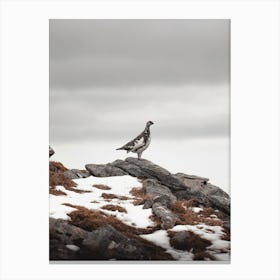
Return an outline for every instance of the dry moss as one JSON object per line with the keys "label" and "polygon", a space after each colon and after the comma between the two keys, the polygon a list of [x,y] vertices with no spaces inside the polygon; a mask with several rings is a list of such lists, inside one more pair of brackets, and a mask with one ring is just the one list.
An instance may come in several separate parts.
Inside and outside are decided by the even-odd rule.
{"label": "dry moss", "polygon": [[118,205],[107,204],[107,205],[102,206],[101,209],[112,211],[115,211],[127,213],[126,209]]}
{"label": "dry moss", "polygon": [[134,196],[134,200],[133,204],[136,205],[141,205],[145,203],[148,200],[152,199],[152,196],[147,194],[146,193],[143,187],[138,188],[136,187],[135,187],[130,190],[130,194]]}
{"label": "dry moss", "polygon": [[53,188],[49,188],[49,194],[55,195],[57,196],[64,195],[68,195],[66,193],[60,190],[57,190]]}
{"label": "dry moss", "polygon": [[226,241],[230,241],[230,229],[226,227],[223,227],[223,231],[224,233],[221,239]]}
{"label": "dry moss", "polygon": [[105,185],[99,184],[94,184],[93,187],[103,190],[109,190],[112,188],[110,187]]}
{"label": "dry moss", "polygon": [[136,187],[135,187],[130,190],[130,194],[136,197],[143,197],[146,193],[143,187],[138,188]]}
{"label": "dry moss", "polygon": [[53,172],[63,172],[68,170],[62,163],[53,161],[50,161],[49,164],[49,170]]}
{"label": "dry moss", "polygon": [[185,201],[181,201],[179,200],[177,201],[171,205],[170,209],[175,213],[178,214],[184,214],[186,210],[186,203]]}
{"label": "dry moss", "polygon": [[127,200],[130,198],[126,196],[120,196],[115,194],[109,193],[102,193],[101,197],[103,197],[103,198],[108,200],[115,199],[123,200]]}
{"label": "dry moss", "polygon": [[[223,225],[223,221],[219,218],[212,218],[209,216],[214,214],[218,217],[222,217],[222,213],[218,212],[217,212],[212,208],[203,208],[203,210],[198,213],[195,213],[191,208],[187,208],[187,205],[190,205],[189,201],[177,201],[172,205],[171,206],[171,210],[176,214],[177,214],[180,220],[177,224],[196,225],[202,223],[211,226],[221,226]],[[191,205],[193,205],[193,201],[192,199]]]}
{"label": "dry moss", "polygon": [[217,259],[208,252],[204,251],[201,252],[198,252],[194,253],[193,260],[215,260]]}
{"label": "dry moss", "polygon": [[191,200],[187,200],[185,203],[185,206],[188,207],[199,207],[202,203],[197,199],[189,199]]}
{"label": "dry moss", "polygon": [[168,231],[168,235],[170,238],[170,245],[176,249],[183,250],[193,251],[193,253],[204,252],[206,248],[213,244],[208,240],[204,239],[198,235],[190,231],[185,231],[188,233],[188,237],[184,240],[178,240],[175,236],[176,232],[175,232],[171,230]]}
{"label": "dry moss", "polygon": [[147,228],[138,228],[132,227],[123,223],[113,216],[109,215],[97,210],[89,210],[84,207],[68,204],[65,205],[79,209],[68,214],[71,219],[70,223],[74,225],[82,228],[88,231],[91,231],[105,225],[110,225],[127,237],[133,239],[137,240],[146,245],[148,250],[150,251],[151,259],[164,260],[175,260],[170,254],[166,253],[164,249],[144,239],[139,236],[141,234],[149,234],[159,229],[158,226]]}
{"label": "dry moss", "polygon": [[153,227],[143,228],[138,228],[127,225],[123,223],[114,216],[106,214],[104,212],[97,210],[90,210],[84,207],[65,203],[64,205],[72,207],[78,209],[68,214],[71,219],[72,224],[80,227],[88,231],[94,230],[101,226],[107,225],[108,224],[112,226],[127,236],[133,235],[148,234],[153,232],[158,229],[157,224]]}
{"label": "dry moss", "polygon": [[[79,193],[91,192],[89,191],[76,189],[77,184],[66,176],[64,174],[62,171],[51,171],[50,169],[49,174],[49,179],[50,193],[54,187],[59,185],[64,186],[65,189]],[[57,167],[60,163],[55,163]],[[61,165],[63,166],[62,163]]]}

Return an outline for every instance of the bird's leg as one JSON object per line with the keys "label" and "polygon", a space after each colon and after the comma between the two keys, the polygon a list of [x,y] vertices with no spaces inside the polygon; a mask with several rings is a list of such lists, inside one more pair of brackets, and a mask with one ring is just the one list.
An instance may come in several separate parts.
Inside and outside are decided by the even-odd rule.
{"label": "bird's leg", "polygon": [[138,156],[138,160],[142,159],[141,158],[141,156],[142,152],[137,153]]}

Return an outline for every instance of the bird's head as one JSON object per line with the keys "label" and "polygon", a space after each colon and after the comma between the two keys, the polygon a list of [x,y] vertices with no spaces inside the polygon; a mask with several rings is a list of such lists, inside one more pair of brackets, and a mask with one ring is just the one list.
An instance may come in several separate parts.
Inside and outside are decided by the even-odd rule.
{"label": "bird's head", "polygon": [[148,121],[146,125],[148,127],[154,124],[152,121]]}

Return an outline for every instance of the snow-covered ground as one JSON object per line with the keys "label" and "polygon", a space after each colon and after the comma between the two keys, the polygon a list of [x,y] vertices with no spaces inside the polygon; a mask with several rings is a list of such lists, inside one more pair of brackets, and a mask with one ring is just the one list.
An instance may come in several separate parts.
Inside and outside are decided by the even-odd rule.
{"label": "snow-covered ground", "polygon": [[[56,189],[64,192],[68,195],[55,196],[57,195],[50,195],[50,217],[57,218],[68,219],[70,218],[66,215],[76,209],[62,204],[67,203],[85,207],[89,209],[97,209],[109,214],[115,214],[117,218],[121,220],[122,222],[131,226],[141,227],[145,227],[153,225],[153,223],[149,218],[152,214],[151,209],[142,209],[142,205],[136,206],[133,205],[134,197],[128,192],[135,187],[141,187],[142,185],[136,178],[129,176],[120,176],[100,178],[91,176],[87,178],[73,180],[78,184],[76,188],[80,190],[90,191],[92,192],[78,193],[66,190],[63,186],[57,186]],[[126,209],[127,213],[115,211],[112,211],[101,209],[101,207],[108,204],[121,206]],[[125,200],[121,200],[116,198],[111,200],[110,202],[102,197],[102,193],[110,193],[122,196],[126,196],[131,199]],[[112,189],[108,190],[104,190],[93,187],[93,185],[99,185],[97,184],[108,186]]]}
{"label": "snow-covered ground", "polygon": [[[54,195],[50,194],[50,217],[69,220],[68,213],[76,210],[75,208],[63,205],[66,203],[85,207],[89,209],[97,209],[105,213],[113,215],[125,224],[135,227],[144,228],[155,225],[150,218],[152,214],[151,208],[147,209],[143,209],[143,205],[133,205],[135,198],[130,193],[131,188],[139,188],[143,186],[136,178],[129,176],[120,176],[101,178],[91,176],[87,178],[74,180],[77,184],[76,189],[83,190],[89,192],[79,193],[67,190],[62,186],[56,186],[55,189],[63,191],[67,195]],[[174,232],[185,230],[190,231],[212,242],[212,245],[207,248],[207,251],[217,259],[227,261],[230,257],[230,242],[221,239],[223,232],[221,226],[210,226],[203,224],[197,225],[177,225],[170,229]],[[193,253],[186,251],[173,249],[169,242],[169,237],[166,230],[161,229],[156,231],[151,234],[145,234],[140,236],[150,241],[163,248],[177,260],[186,261],[192,261]],[[126,209],[127,214],[124,212],[105,210],[101,207],[109,204],[120,206]],[[126,200],[115,198],[108,201],[101,196],[103,193],[119,195],[120,196],[127,196]],[[106,190],[97,188],[92,185],[103,185],[108,186],[112,189]],[[195,213],[199,213],[203,209],[196,207],[191,208]]]}

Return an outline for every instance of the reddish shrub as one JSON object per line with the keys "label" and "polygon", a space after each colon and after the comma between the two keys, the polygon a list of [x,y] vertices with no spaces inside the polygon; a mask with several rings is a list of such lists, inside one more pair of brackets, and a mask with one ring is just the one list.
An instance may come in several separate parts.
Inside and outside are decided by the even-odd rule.
{"label": "reddish shrub", "polygon": [[[217,212],[212,208],[203,208],[203,210],[198,213],[195,213],[191,208],[187,208],[187,205],[190,205],[189,201],[177,201],[172,205],[171,206],[171,210],[176,214],[177,214],[180,219],[181,220],[177,223],[180,224],[196,225],[202,223],[212,226],[222,226],[223,222],[218,218],[212,218],[209,216],[214,214],[218,217],[222,217],[222,213],[218,212]],[[193,202],[190,203],[193,205]]]}
{"label": "reddish shrub", "polygon": [[110,187],[105,185],[99,184],[94,184],[93,187],[104,190],[109,190],[112,188]]}
{"label": "reddish shrub", "polygon": [[84,229],[90,231],[94,230],[101,226],[108,224],[112,225],[112,226],[129,237],[130,234],[135,235],[144,234],[148,234],[154,232],[158,227],[144,228],[138,228],[127,225],[123,223],[115,217],[113,215],[109,215],[97,210],[90,210],[86,208],[81,206],[77,206],[66,203],[65,205],[79,209],[68,214],[71,219],[71,223]]}
{"label": "reddish shrub", "polygon": [[60,190],[52,189],[54,188],[49,188],[49,194],[56,195],[57,196],[62,195],[66,195],[66,193]]}
{"label": "reddish shrub", "polygon": [[67,189],[71,188],[76,187],[77,184],[73,181],[67,177],[62,173],[54,172],[50,171],[49,176],[50,174],[49,181],[49,186],[54,187],[60,185],[64,186]]}
{"label": "reddish shrub", "polygon": [[114,198],[121,200],[127,200],[130,198],[126,196],[120,196],[115,194],[109,193],[102,193],[101,197],[103,197],[105,199],[111,200],[109,199],[116,199]]}
{"label": "reddish shrub", "polygon": [[135,187],[130,190],[130,194],[137,197],[141,197],[145,196],[146,193],[143,187],[138,188],[136,187]]}
{"label": "reddish shrub", "polygon": [[202,238],[198,235],[190,231],[186,231],[186,237],[183,241],[182,238],[177,238],[175,234],[182,233],[184,232],[179,232],[177,233],[170,230],[169,229],[168,234],[170,238],[170,245],[175,248],[181,250],[186,250],[190,251],[192,248],[194,253],[201,252],[205,251],[206,247],[207,247],[213,244],[208,240]]}
{"label": "reddish shrub", "polygon": [[131,189],[130,194],[134,196],[134,200],[133,204],[135,205],[139,205],[144,204],[147,200],[152,199],[152,196],[147,194],[146,193],[143,187],[137,188],[136,187]]}
{"label": "reddish shrub", "polygon": [[183,201],[179,201],[179,200],[177,201],[171,205],[170,209],[175,213],[179,215],[182,214],[184,214],[186,211],[185,202]]}
{"label": "reddish shrub", "polygon": [[49,170],[53,172],[63,172],[68,170],[62,163],[53,161],[50,161],[49,164]]}
{"label": "reddish shrub", "polygon": [[101,209],[112,211],[116,211],[123,212],[127,213],[126,209],[118,205],[107,204],[107,205],[102,206]]}
{"label": "reddish shrub", "polygon": [[193,261],[194,260],[208,260],[208,259],[212,260],[216,260],[216,258],[209,253],[205,251],[201,251],[203,252],[198,252],[194,253]]}
{"label": "reddish shrub", "polygon": [[226,241],[230,241],[230,229],[226,227],[223,227],[223,231],[224,233],[221,239]]}
{"label": "reddish shrub", "polygon": [[76,189],[77,184],[62,173],[54,172],[50,171],[49,174],[49,186],[52,188],[59,185],[64,186],[65,189],[75,192],[80,193],[92,192],[91,191],[83,190]]}

